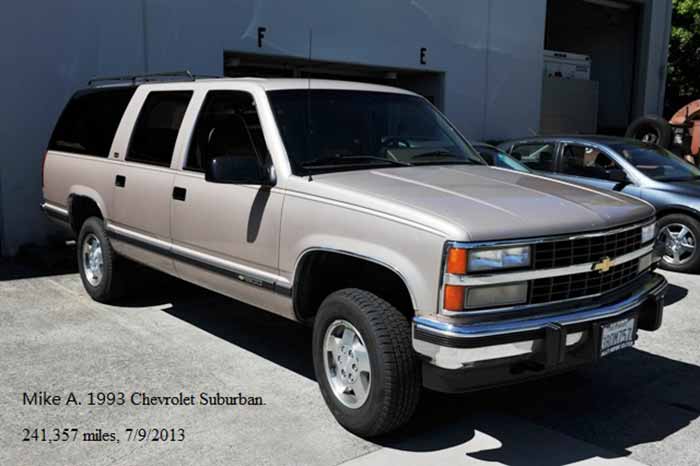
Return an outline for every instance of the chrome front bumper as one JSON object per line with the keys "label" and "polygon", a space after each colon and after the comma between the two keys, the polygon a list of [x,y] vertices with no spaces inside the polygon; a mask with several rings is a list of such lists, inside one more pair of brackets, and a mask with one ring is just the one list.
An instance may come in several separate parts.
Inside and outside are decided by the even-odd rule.
{"label": "chrome front bumper", "polygon": [[[638,289],[619,301],[607,305],[577,309],[555,315],[531,317],[466,325],[456,325],[425,317],[415,317],[413,321],[413,346],[416,352],[423,356],[427,363],[442,369],[454,370],[470,368],[483,362],[497,363],[501,360],[507,361],[511,358],[533,356],[540,361],[563,360],[569,348],[573,348],[590,336],[592,324],[629,313],[640,312],[639,329],[655,330],[660,324],[664,295],[668,285],[666,280],[658,274],[651,273],[643,279]],[[648,302],[653,304],[648,311],[644,307]],[[551,344],[555,338],[560,348]]]}

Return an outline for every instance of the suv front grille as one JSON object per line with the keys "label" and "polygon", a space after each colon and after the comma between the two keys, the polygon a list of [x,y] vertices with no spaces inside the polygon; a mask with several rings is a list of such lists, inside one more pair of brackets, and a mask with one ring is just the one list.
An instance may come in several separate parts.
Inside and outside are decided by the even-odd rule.
{"label": "suv front grille", "polygon": [[537,244],[533,246],[533,269],[542,269],[562,267],[598,261],[605,257],[616,258],[620,256],[637,250],[641,248],[641,228],[635,228],[623,232],[602,236]]}
{"label": "suv front grille", "polygon": [[565,276],[538,279],[532,281],[529,304],[538,304],[565,300],[600,294],[621,287],[635,279],[638,275],[639,258],[620,265],[612,267],[608,272],[602,273],[594,271]]}

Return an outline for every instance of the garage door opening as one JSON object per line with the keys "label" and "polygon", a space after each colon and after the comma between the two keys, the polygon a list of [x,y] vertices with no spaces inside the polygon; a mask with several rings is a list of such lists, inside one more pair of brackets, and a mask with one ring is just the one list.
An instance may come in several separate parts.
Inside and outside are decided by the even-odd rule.
{"label": "garage door opening", "polygon": [[[552,72],[552,67],[545,66],[541,125],[543,133],[584,133],[597,132],[605,134],[622,135],[635,114],[638,78],[639,36],[643,6],[637,3],[608,0],[548,0],[544,49],[560,54],[563,73]],[[573,74],[575,62],[582,63],[578,69],[584,73],[576,76],[566,75],[566,63],[571,54],[587,56],[590,78],[586,77],[582,57],[573,57],[569,68]]]}
{"label": "garage door opening", "polygon": [[228,77],[286,77],[346,80],[393,86],[410,90],[424,96],[437,107],[442,110],[444,106],[444,73],[439,72],[387,67],[370,66],[346,63],[313,60],[291,57],[250,54],[235,52],[224,52],[224,75]]}

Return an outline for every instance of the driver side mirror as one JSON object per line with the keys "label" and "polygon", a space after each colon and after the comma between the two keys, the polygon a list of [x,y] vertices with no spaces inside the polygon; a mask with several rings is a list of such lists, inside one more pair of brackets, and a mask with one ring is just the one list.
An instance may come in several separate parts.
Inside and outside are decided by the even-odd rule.
{"label": "driver side mirror", "polygon": [[228,155],[209,158],[206,165],[205,178],[207,182],[227,184],[249,184],[265,186],[275,186],[276,180],[274,170],[263,166],[256,157],[244,157]]}

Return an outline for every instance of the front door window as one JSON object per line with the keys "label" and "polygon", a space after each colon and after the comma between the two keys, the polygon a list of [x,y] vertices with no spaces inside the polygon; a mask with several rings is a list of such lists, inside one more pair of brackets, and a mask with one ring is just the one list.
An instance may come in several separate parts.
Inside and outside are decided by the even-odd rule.
{"label": "front door window", "polygon": [[571,144],[564,147],[561,172],[564,174],[610,181],[620,181],[626,177],[624,170],[613,160],[607,155],[594,147],[583,145],[575,145]]}

